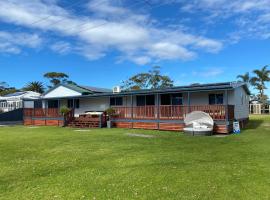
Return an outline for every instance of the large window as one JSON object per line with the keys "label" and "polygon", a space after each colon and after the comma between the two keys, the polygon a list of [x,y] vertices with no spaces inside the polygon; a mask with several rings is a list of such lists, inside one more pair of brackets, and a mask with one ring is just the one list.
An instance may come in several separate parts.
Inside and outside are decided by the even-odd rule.
{"label": "large window", "polygon": [[171,105],[171,95],[169,94],[162,94],[161,97],[161,105]]}
{"label": "large window", "polygon": [[48,103],[48,108],[58,108],[58,102],[59,104],[58,100],[49,100]]}
{"label": "large window", "polygon": [[223,104],[223,94],[209,94],[209,104],[211,105],[220,104],[218,105]]}
{"label": "large window", "polygon": [[180,93],[176,93],[178,94],[162,94],[161,97],[161,105],[183,105],[183,95]]}
{"label": "large window", "polygon": [[68,99],[68,108],[79,108],[80,106],[80,100],[78,99]]}
{"label": "large window", "polygon": [[38,100],[34,101],[34,108],[42,108],[42,101],[41,100]]}
{"label": "large window", "polygon": [[75,108],[79,108],[80,106],[80,100],[79,99],[75,99],[74,101],[75,103]]}
{"label": "large window", "polygon": [[68,108],[73,108],[73,99],[68,99]]}
{"label": "large window", "polygon": [[143,95],[139,96],[136,96],[137,107],[138,106],[144,106],[155,105],[155,96],[153,95]]}
{"label": "large window", "polygon": [[172,94],[171,98],[172,104],[173,105],[183,105],[183,95],[181,94]]}
{"label": "large window", "polygon": [[121,97],[111,97],[110,100],[110,106],[122,106],[123,104],[123,98]]}

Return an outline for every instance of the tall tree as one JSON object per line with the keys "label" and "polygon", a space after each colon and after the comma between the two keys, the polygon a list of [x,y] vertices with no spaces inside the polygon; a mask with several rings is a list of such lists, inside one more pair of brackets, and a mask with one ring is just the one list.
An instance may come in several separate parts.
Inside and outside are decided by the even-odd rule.
{"label": "tall tree", "polygon": [[67,79],[70,77],[66,74],[61,72],[47,72],[49,73],[45,73],[44,76],[45,78],[49,79],[49,80],[52,85],[53,86],[54,86],[61,83],[68,81]]}
{"label": "tall tree", "polygon": [[31,91],[40,93],[44,93],[45,89],[45,88],[42,82],[36,81],[32,81],[34,82],[30,82],[22,89],[26,91]]}
{"label": "tall tree", "polygon": [[255,76],[251,78],[251,82],[253,86],[254,84],[255,90],[256,88],[259,92],[259,96],[261,101],[262,100],[265,99],[265,95],[264,92],[267,88],[265,83],[270,81],[270,70],[269,70],[267,65],[262,68],[263,69],[258,70],[254,70],[253,72],[255,75]]}
{"label": "tall tree", "polygon": [[122,88],[126,90],[146,89],[151,89],[166,88],[171,87],[173,86],[173,82],[170,77],[169,77],[165,75],[161,75],[159,66],[156,66],[152,69],[145,73],[140,73],[135,75],[131,77],[127,80],[123,82]]}

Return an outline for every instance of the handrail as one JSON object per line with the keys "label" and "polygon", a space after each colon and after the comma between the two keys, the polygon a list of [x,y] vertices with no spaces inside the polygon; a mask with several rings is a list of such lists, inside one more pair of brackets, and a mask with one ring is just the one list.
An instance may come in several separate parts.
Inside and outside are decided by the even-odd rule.
{"label": "handrail", "polygon": [[55,108],[45,108],[47,109],[41,108],[24,108],[24,117],[34,117],[38,118],[47,117],[62,117],[62,116],[59,111],[59,109]]}
{"label": "handrail", "polygon": [[[113,118],[122,119],[154,119],[175,120],[182,120],[189,113],[195,111],[202,111],[207,113],[215,120],[225,120],[226,118],[226,105],[193,105],[189,106],[185,105],[160,105],[159,107],[157,106],[140,106],[130,107],[116,106],[112,107],[116,110],[116,116]],[[234,106],[232,105],[228,105],[228,117],[229,121],[234,119]],[[132,115],[132,108],[133,110],[133,118]],[[159,117],[158,115],[159,112]]]}

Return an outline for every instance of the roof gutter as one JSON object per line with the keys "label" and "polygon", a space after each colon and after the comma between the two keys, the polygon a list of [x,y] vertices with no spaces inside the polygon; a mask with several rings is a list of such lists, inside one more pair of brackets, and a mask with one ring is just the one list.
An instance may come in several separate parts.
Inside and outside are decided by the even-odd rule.
{"label": "roof gutter", "polygon": [[[121,97],[135,95],[142,95],[161,94],[166,94],[171,93],[169,94],[176,93],[191,93],[204,92],[219,91],[232,90],[235,88],[229,87],[220,87],[222,88],[208,89],[203,89],[197,90],[199,89],[193,90],[176,90],[172,89],[168,90],[160,90],[150,91],[132,92],[133,91],[118,93],[104,93],[88,95],[74,96],[61,97],[43,98],[37,99],[40,100],[52,100],[71,99],[80,99],[89,98],[108,97]],[[28,99],[23,99],[26,100],[30,100]]]}

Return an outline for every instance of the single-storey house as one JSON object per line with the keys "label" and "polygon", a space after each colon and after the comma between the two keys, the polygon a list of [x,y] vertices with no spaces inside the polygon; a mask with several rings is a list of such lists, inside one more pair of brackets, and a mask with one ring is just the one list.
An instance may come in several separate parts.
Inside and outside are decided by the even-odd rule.
{"label": "single-storey house", "polygon": [[8,112],[13,110],[18,109],[23,107],[23,98],[32,99],[32,100],[37,99],[39,98],[41,94],[36,92],[30,91],[17,91],[19,92],[12,93],[4,96],[0,96],[0,110],[3,112]]}
{"label": "single-storey house", "polygon": [[[215,133],[228,133],[232,131],[232,125],[234,120],[238,120],[242,126],[248,120],[249,116],[249,98],[250,92],[246,84],[241,82],[226,82],[224,83],[198,84],[160,89],[146,89],[140,90],[122,91],[117,87],[111,90],[100,88],[75,85],[59,84],[42,95],[38,102],[34,103],[29,103],[33,100],[26,98],[24,104],[24,125],[66,125],[76,127],[83,127],[84,125],[88,127],[101,127],[105,125],[101,120],[106,120],[106,116],[101,116],[98,123],[88,123],[92,118],[85,117],[89,114],[94,115],[103,112],[110,107],[114,109],[116,113],[112,119],[114,127],[129,128],[136,128],[166,130],[182,130],[184,126],[184,118],[186,114],[195,111],[203,111],[207,113],[214,119],[215,125]],[[66,106],[72,109],[68,116],[62,116],[59,111],[62,106]]]}

